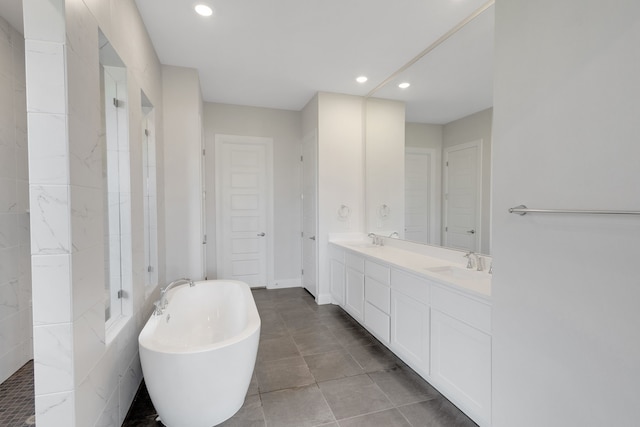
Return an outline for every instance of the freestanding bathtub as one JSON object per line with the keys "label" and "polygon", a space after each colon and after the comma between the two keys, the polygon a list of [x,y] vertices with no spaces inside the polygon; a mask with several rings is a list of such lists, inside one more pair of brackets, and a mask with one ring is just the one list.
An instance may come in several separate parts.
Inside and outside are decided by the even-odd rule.
{"label": "freestanding bathtub", "polygon": [[171,289],[167,294],[168,304],[161,315],[152,314],[139,335],[139,350],[144,377],[149,394],[162,423],[168,427],[210,427],[221,423],[235,414],[243,404],[251,380],[257,353],[261,322],[248,284],[239,281],[209,280],[196,282],[194,287],[186,285]]}

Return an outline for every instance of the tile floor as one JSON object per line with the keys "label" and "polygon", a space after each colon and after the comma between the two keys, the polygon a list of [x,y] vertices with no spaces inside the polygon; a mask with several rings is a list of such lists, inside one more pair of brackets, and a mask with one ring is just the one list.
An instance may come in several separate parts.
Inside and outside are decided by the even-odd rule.
{"label": "tile floor", "polygon": [[[476,427],[472,421],[382,345],[339,307],[331,305],[318,306],[306,291],[296,288],[279,290],[255,290],[254,295],[262,321],[261,340],[253,379],[244,405],[238,413],[222,425],[226,427],[312,427],[316,426],[337,427]],[[21,427],[34,426],[33,362],[29,362],[0,386],[0,427]],[[163,426],[156,419],[157,415],[143,382],[123,425],[127,427]]]}
{"label": "tile floor", "polygon": [[[318,306],[307,292],[299,288],[278,290],[254,290],[254,296],[262,321],[261,340],[253,379],[244,405],[236,415],[221,426],[311,427],[315,426],[338,427],[419,427],[475,427],[474,423],[438,392],[391,353],[339,307],[331,305]],[[161,426],[143,383],[124,423],[126,427]]]}
{"label": "tile floor", "polygon": [[34,384],[34,376],[33,361],[30,361],[0,385],[0,426],[5,427],[19,427],[34,426],[35,422],[34,411],[35,411]]}

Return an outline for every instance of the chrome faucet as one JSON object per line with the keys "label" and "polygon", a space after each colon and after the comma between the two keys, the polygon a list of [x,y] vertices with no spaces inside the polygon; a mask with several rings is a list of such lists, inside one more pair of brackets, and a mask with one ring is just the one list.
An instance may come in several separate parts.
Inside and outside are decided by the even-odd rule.
{"label": "chrome faucet", "polygon": [[392,232],[388,237],[391,238],[395,237],[394,236],[399,238],[399,233],[396,231]]}
{"label": "chrome faucet", "polygon": [[[469,269],[475,268],[474,267],[474,263],[478,272],[479,271],[483,271],[484,266],[483,265],[483,259],[477,254],[472,251],[469,251],[468,253],[463,256],[469,259],[468,260],[466,268]],[[475,264],[474,262],[474,258],[475,260]]]}
{"label": "chrome faucet", "polygon": [[188,278],[182,278],[176,280],[172,282],[160,291],[160,299],[155,303],[155,307],[154,314],[158,315],[162,314],[168,303],[166,296],[167,292],[172,288],[179,285],[185,284],[189,284],[190,287],[194,287],[195,285],[194,281]]}
{"label": "chrome faucet", "polygon": [[372,244],[374,245],[383,246],[384,244],[384,243],[381,237],[372,232],[368,234],[368,237],[372,238]]}

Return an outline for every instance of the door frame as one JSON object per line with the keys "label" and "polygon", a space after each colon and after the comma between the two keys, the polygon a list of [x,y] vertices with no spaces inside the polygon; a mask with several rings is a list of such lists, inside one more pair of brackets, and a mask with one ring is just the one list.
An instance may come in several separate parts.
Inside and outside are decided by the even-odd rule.
{"label": "door frame", "polygon": [[[305,240],[310,237],[304,235],[305,227],[305,203],[304,199],[305,193],[305,174],[307,165],[312,165],[314,182],[314,204],[315,212],[314,235],[315,239],[314,244],[315,249],[314,258],[315,267],[314,269],[315,295],[312,294],[317,301],[319,294],[319,267],[318,208],[318,132],[316,127],[303,136],[301,154],[302,163],[301,172],[301,194],[302,198],[301,205],[301,225],[302,229],[301,234],[301,264],[302,262],[301,270],[304,274],[301,274],[301,286],[311,293],[305,285],[305,267]],[[305,146],[310,140],[313,141],[314,158],[309,161],[309,159],[304,160]]]}
{"label": "door frame", "polygon": [[477,167],[476,192],[477,196],[476,203],[476,248],[475,253],[480,251],[482,236],[482,229],[481,225],[482,217],[482,169],[483,147],[483,138],[465,143],[444,147],[443,152],[443,200],[442,233],[442,243],[445,247],[448,242],[448,235],[446,230],[448,217],[448,208],[449,176],[447,164],[449,157],[449,152],[475,147],[477,148],[477,156],[476,161]]}
{"label": "door frame", "polygon": [[224,266],[222,256],[224,250],[223,231],[223,221],[219,220],[223,217],[222,212],[222,174],[226,166],[222,161],[222,146],[227,143],[245,145],[261,145],[265,147],[267,180],[266,185],[266,252],[266,285],[268,289],[274,285],[274,215],[273,211],[274,203],[273,198],[274,194],[273,185],[273,138],[265,137],[246,136],[222,134],[215,134],[214,142],[215,146],[215,199],[216,205],[215,209],[216,213],[215,221],[216,237],[216,272],[223,272]]}

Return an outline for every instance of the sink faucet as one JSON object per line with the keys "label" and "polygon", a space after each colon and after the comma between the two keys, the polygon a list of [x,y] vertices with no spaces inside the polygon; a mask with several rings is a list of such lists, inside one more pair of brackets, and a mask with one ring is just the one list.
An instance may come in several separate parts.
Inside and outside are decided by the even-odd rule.
{"label": "sink faucet", "polygon": [[372,244],[375,245],[383,246],[384,244],[384,243],[381,237],[372,232],[368,234],[369,235],[367,236],[372,238]]}
{"label": "sink faucet", "polygon": [[475,260],[475,264],[477,272],[478,271],[483,271],[484,266],[483,265],[483,259],[477,254],[472,251],[469,251],[468,253],[464,255],[468,260],[466,268],[471,270],[474,266],[474,258]]}
{"label": "sink faucet", "polygon": [[389,238],[393,238],[395,235],[395,237],[399,237],[399,233],[396,231],[392,232],[389,236]]}
{"label": "sink faucet", "polygon": [[160,291],[160,298],[155,304],[156,308],[154,314],[158,315],[162,314],[163,311],[166,307],[168,303],[166,297],[167,292],[172,288],[179,285],[185,284],[189,284],[190,287],[194,287],[195,285],[194,281],[188,278],[182,278],[176,280],[172,282]]}
{"label": "sink faucet", "polygon": [[[477,271],[483,271],[484,267],[483,258],[479,255],[473,252],[474,251],[469,251],[468,253],[464,255],[467,259],[468,257],[468,262],[466,268],[471,269],[475,266]],[[474,261],[475,258],[475,263]]]}

